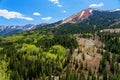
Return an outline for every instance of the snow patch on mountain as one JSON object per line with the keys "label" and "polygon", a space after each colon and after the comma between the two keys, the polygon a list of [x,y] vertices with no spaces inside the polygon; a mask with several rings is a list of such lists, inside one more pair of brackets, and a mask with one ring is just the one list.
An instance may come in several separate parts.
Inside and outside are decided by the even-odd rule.
{"label": "snow patch on mountain", "polygon": [[84,15],[85,11],[82,11],[81,16],[80,14],[80,18]]}
{"label": "snow patch on mountain", "polygon": [[120,8],[116,8],[118,9],[110,10],[110,12],[113,12],[120,11]]}

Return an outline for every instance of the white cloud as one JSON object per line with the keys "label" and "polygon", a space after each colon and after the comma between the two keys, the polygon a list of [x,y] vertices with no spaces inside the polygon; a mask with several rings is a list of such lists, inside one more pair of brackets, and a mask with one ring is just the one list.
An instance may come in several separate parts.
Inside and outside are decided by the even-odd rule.
{"label": "white cloud", "polygon": [[6,18],[7,19],[11,19],[15,18],[20,19],[28,20],[32,21],[33,19],[29,17],[27,17],[22,14],[18,12],[13,11],[9,11],[5,9],[0,9],[0,16]]}
{"label": "white cloud", "polygon": [[64,10],[63,13],[64,13],[68,12]]}
{"label": "white cloud", "polygon": [[59,5],[56,6],[61,7],[63,6],[59,4]]}
{"label": "white cloud", "polygon": [[60,0],[48,0],[51,2],[54,4],[55,4],[59,7],[63,7],[62,6],[59,1]]}
{"label": "white cloud", "polygon": [[43,17],[42,20],[48,21],[52,19],[52,17]]}
{"label": "white cloud", "polygon": [[59,0],[48,0],[51,2],[55,4],[59,4]]}
{"label": "white cloud", "polygon": [[41,14],[37,12],[34,12],[33,15],[38,16],[42,15]]}
{"label": "white cloud", "polygon": [[101,7],[105,5],[101,2],[102,3],[96,4],[90,4],[89,7]]}

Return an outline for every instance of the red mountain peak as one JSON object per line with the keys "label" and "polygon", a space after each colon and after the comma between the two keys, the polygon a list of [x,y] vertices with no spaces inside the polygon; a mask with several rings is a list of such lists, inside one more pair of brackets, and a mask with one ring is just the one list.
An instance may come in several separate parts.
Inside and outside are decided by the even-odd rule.
{"label": "red mountain peak", "polygon": [[92,14],[92,10],[94,9],[91,8],[87,8],[89,9],[85,9],[78,13],[67,18],[68,19],[63,20],[62,24],[65,23],[74,23],[80,20],[82,20],[86,19]]}

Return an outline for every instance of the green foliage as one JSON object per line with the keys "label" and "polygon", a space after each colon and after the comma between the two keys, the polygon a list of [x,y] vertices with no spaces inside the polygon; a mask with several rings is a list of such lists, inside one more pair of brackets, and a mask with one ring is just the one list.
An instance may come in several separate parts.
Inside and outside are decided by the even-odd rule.
{"label": "green foliage", "polygon": [[5,60],[0,60],[0,80],[10,80],[10,71],[9,73],[8,68],[9,62],[3,61]]}
{"label": "green foliage", "polygon": [[120,43],[119,39],[120,37],[120,33],[112,33],[106,32],[104,33],[105,32],[97,34],[100,36],[101,42],[102,40],[105,44],[105,49],[113,53],[118,54],[120,53],[120,49],[119,51],[120,47]]}
{"label": "green foliage", "polygon": [[0,51],[4,50],[2,49],[4,48],[0,47]]}
{"label": "green foliage", "polygon": [[65,56],[66,52],[66,49],[62,46],[58,45],[55,45],[51,47],[49,51],[51,53],[55,54],[59,56]]}
{"label": "green foliage", "polygon": [[83,22],[79,22],[75,24],[67,23],[62,25],[55,30],[53,31],[57,33],[54,34],[72,34],[83,33],[81,34],[88,33],[94,33],[95,31],[96,29],[97,31],[98,26],[95,30],[95,27],[91,26],[93,25],[89,25]]}
{"label": "green foliage", "polygon": [[99,67],[99,73],[103,73],[104,69],[105,71],[106,65],[106,60],[104,56],[100,62]]}
{"label": "green foliage", "polygon": [[42,58],[53,60],[56,60],[57,59],[57,55],[47,52],[44,52],[42,53],[43,57]]}
{"label": "green foliage", "polygon": [[34,45],[27,44],[23,44],[22,48],[18,50],[18,52],[23,53],[31,54],[32,52],[32,54],[37,53],[39,52],[39,48],[38,48]]}
{"label": "green foliage", "polygon": [[67,35],[55,35],[54,38],[50,38],[46,37],[39,40],[38,41],[36,44],[36,46],[48,49],[49,48],[53,45],[61,45],[65,47],[66,48],[70,48],[72,46],[74,48],[78,47],[77,46],[77,42],[75,38]]}
{"label": "green foliage", "polygon": [[14,42],[18,40],[23,38],[25,36],[19,35],[11,35],[13,36],[9,36],[2,39],[6,41],[10,41]]}

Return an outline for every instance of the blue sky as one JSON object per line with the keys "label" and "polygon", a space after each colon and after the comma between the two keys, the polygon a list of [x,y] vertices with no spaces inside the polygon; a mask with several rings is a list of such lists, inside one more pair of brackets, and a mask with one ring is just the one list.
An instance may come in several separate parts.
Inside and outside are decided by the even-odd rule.
{"label": "blue sky", "polygon": [[83,9],[91,7],[94,8],[98,8],[104,10],[110,10],[118,8],[120,8],[120,0],[0,0],[0,25],[18,25],[33,24],[46,23],[50,23],[55,22],[61,20],[65,18],[82,10]]}

